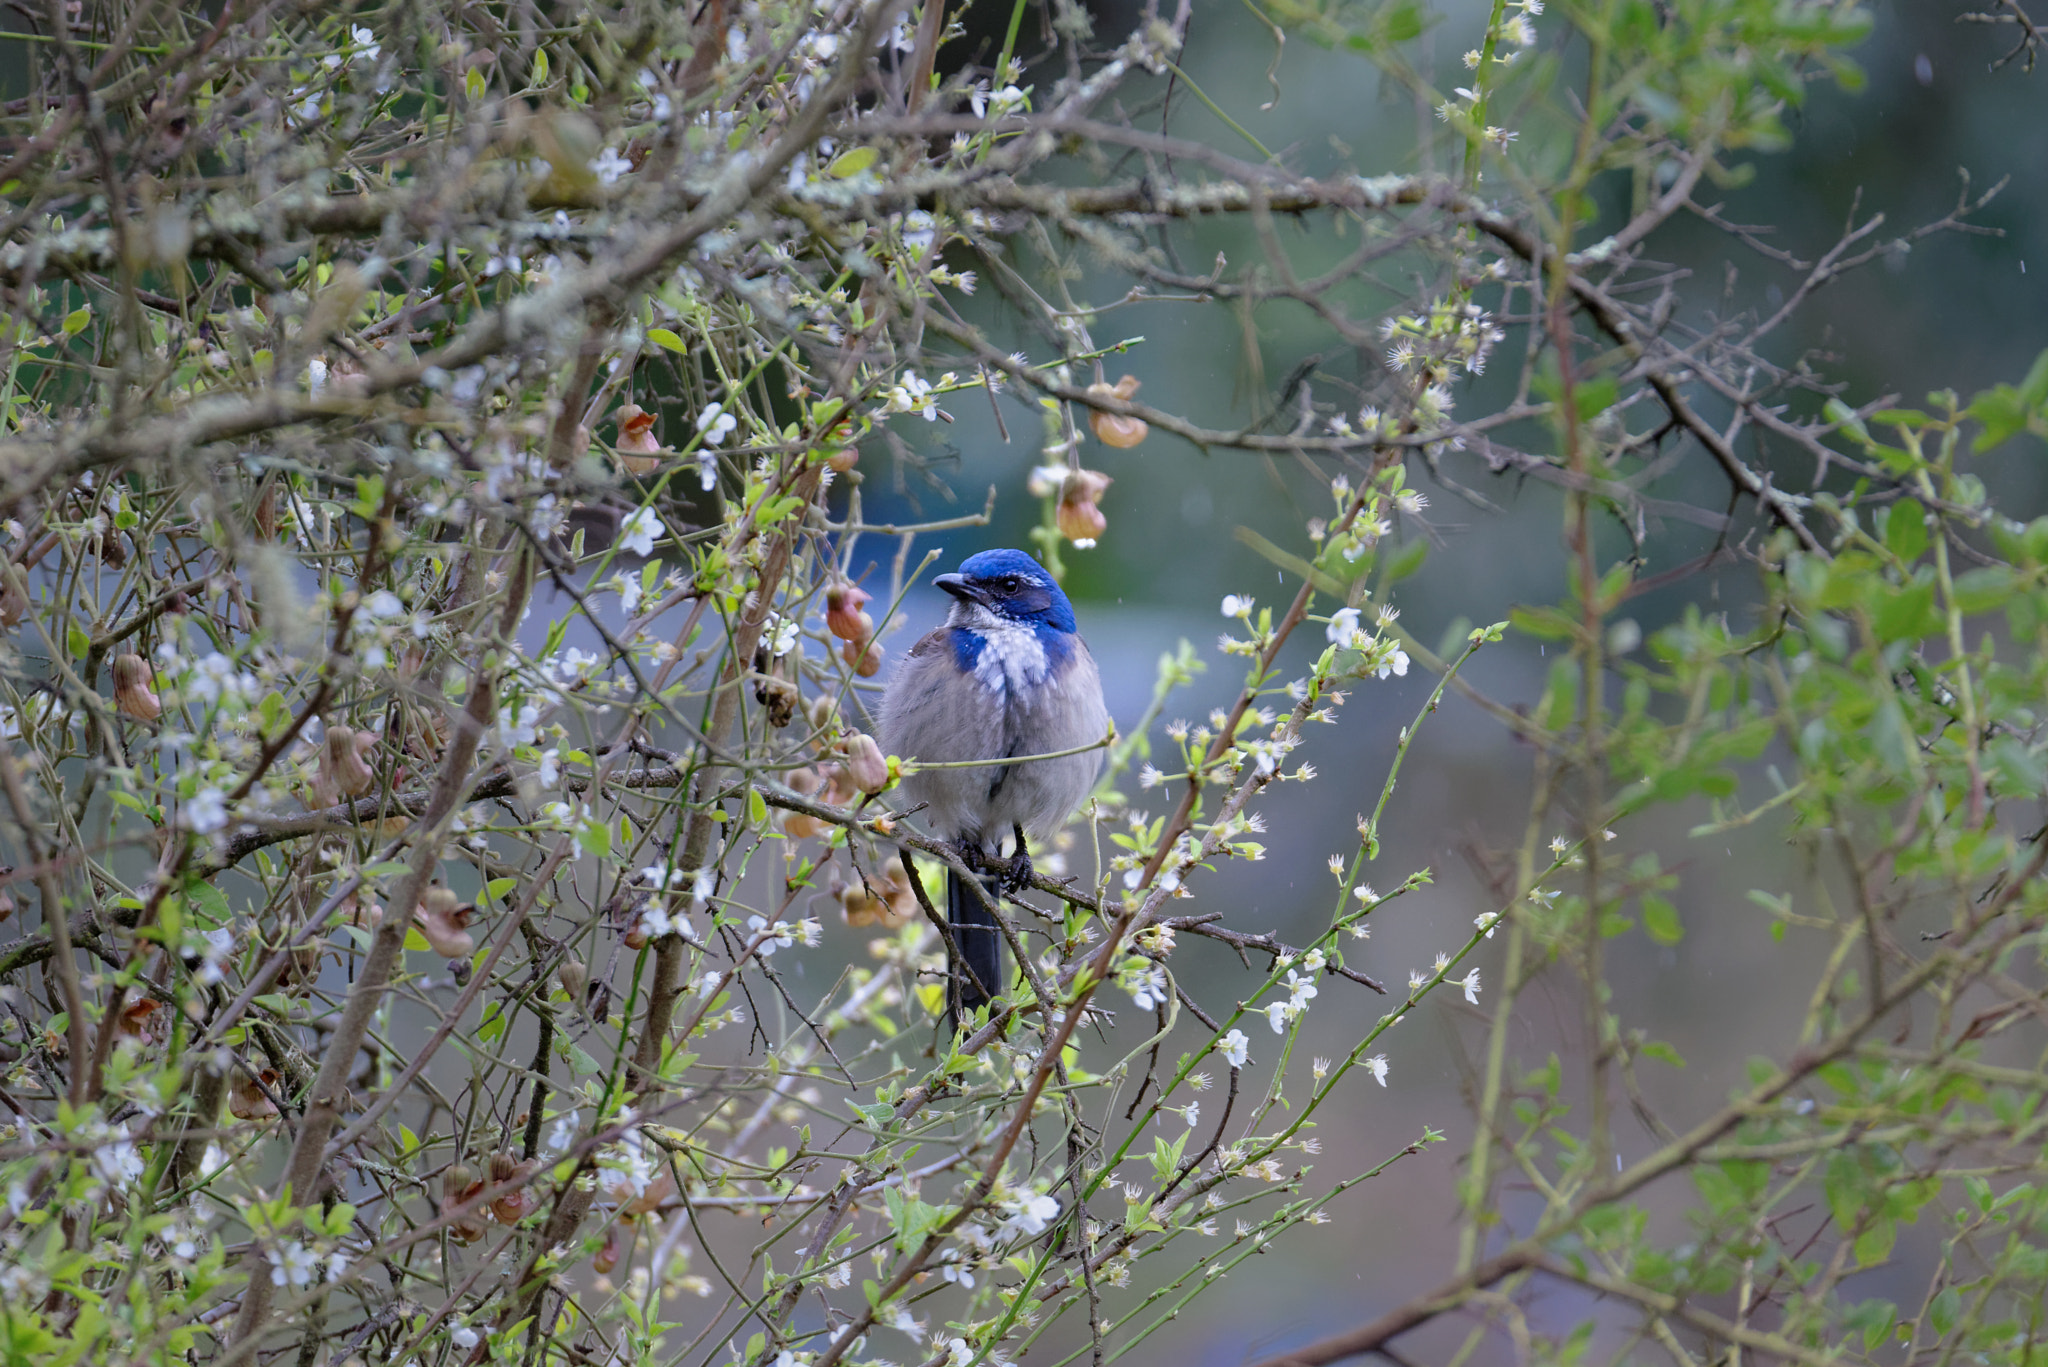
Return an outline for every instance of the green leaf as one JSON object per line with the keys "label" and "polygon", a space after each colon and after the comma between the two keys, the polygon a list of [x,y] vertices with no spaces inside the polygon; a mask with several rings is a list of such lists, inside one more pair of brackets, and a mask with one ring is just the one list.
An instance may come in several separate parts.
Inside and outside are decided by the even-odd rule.
{"label": "green leaf", "polygon": [[1683,927],[1677,908],[1665,898],[1653,895],[1645,895],[1640,898],[1645,930],[1653,940],[1662,945],[1675,945],[1683,939]]}
{"label": "green leaf", "polygon": [[67,630],[67,646],[71,655],[76,659],[83,660],[91,651],[91,638],[79,624],[73,623]]}
{"label": "green leaf", "polygon": [[1896,1239],[1896,1222],[1888,1216],[1879,1218],[1855,1240],[1854,1250],[1859,1266],[1868,1267],[1885,1261],[1894,1247]]}
{"label": "green leaf", "polygon": [[1891,507],[1885,520],[1885,541],[1889,549],[1903,561],[1910,564],[1924,551],[1928,543],[1925,510],[1916,500],[1906,497]]}
{"label": "green leaf", "polygon": [[530,84],[534,87],[544,87],[548,80],[550,67],[548,53],[544,46],[536,49],[532,65]]}
{"label": "green leaf", "polygon": [[1918,744],[1910,732],[1902,708],[1895,697],[1887,696],[1880,703],[1872,722],[1872,738],[1879,756],[1895,775],[1908,775],[1912,769],[1911,757]]}
{"label": "green leaf", "polygon": [[850,149],[833,160],[827,168],[827,173],[836,178],[845,179],[857,175],[873,166],[879,158],[879,150],[871,145]]}
{"label": "green leaf", "polygon": [[688,346],[678,334],[666,328],[654,327],[646,330],[645,337],[668,351],[687,354]]}
{"label": "green leaf", "polygon": [[1409,577],[1422,567],[1428,548],[1426,542],[1418,538],[1405,545],[1388,560],[1385,569],[1386,582],[1390,584]]}
{"label": "green leaf", "polygon": [[1853,1307],[1843,1318],[1843,1328],[1852,1333],[1860,1332],[1867,1352],[1871,1351],[1888,1336],[1897,1318],[1897,1308],[1892,1303],[1880,1300],[1866,1300]]}
{"label": "green leaf", "polygon": [[1573,390],[1577,415],[1582,422],[1589,420],[1613,405],[1619,397],[1618,382],[1611,376],[1602,375],[1581,380]]}
{"label": "green leaf", "polygon": [[67,337],[75,336],[91,324],[92,312],[90,305],[85,305],[65,315],[62,325],[63,334]]}
{"label": "green leaf", "polygon": [[1929,1322],[1937,1338],[1946,1338],[1954,1327],[1959,1316],[1961,1298],[1957,1288],[1948,1287],[1935,1296],[1929,1307],[1928,1316]]}
{"label": "green leaf", "polygon": [[1425,27],[1420,6],[1412,0],[1398,0],[1389,6],[1379,15],[1379,30],[1385,41],[1395,43],[1409,41],[1419,36]]}
{"label": "green leaf", "polygon": [[509,894],[516,886],[516,879],[509,877],[501,877],[490,881],[486,886],[485,892],[487,900],[494,901],[501,899]]}
{"label": "green leaf", "polygon": [[1851,1155],[1838,1153],[1829,1160],[1824,1173],[1823,1192],[1831,1213],[1837,1225],[1846,1231],[1855,1227],[1864,1207],[1867,1190],[1867,1175],[1861,1163]]}
{"label": "green leaf", "polygon": [[1684,1059],[1671,1044],[1660,1041],[1648,1041],[1641,1045],[1638,1052],[1644,1057],[1653,1058],[1676,1068],[1683,1068],[1687,1066]]}
{"label": "green leaf", "polygon": [[1544,640],[1560,641],[1572,639],[1578,629],[1578,623],[1559,609],[1550,606],[1524,607],[1515,606],[1510,609],[1510,623],[1524,634]]}
{"label": "green leaf", "polygon": [[2036,358],[2016,392],[2022,404],[2029,408],[2039,408],[2048,404],[2048,349],[2044,349]]}
{"label": "green leaf", "polygon": [[1929,579],[1901,589],[1883,598],[1872,617],[1873,630],[1882,641],[1918,640],[1939,631],[1942,620],[1934,604],[1935,584]]}
{"label": "green leaf", "polygon": [[183,895],[186,905],[198,913],[210,926],[217,927],[225,925],[232,919],[232,912],[225,896],[210,884],[194,881],[186,885]]}

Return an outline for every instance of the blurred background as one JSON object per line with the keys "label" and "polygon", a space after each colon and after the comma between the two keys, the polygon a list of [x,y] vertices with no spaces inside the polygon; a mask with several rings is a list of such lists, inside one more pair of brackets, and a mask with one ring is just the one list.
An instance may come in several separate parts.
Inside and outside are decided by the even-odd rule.
{"label": "blurred background", "polygon": [[[1937,234],[1827,286],[1766,347],[1772,361],[1825,374],[1851,404],[2017,381],[2048,339],[2048,73],[1987,69],[2010,45],[2009,32],[1956,21],[1972,5],[1878,2],[1872,34],[1853,54],[1869,78],[1859,94],[1817,80],[1804,108],[1788,111],[1789,149],[1728,157],[1737,176],[1696,196],[1807,262],[1829,249],[1851,221],[1882,213],[1881,241],[1947,214],[1965,188],[2006,187],[1974,221],[1998,235]],[[1299,1232],[1198,1299],[1139,1353],[1146,1362],[1240,1363],[1360,1322],[1443,1280],[1455,1257],[1456,1177],[1472,1129],[1465,1088],[1487,1010],[1445,991],[1383,1039],[1392,1067],[1384,1090],[1362,1075],[1322,1115],[1309,1191],[1386,1159],[1433,1127],[1449,1138],[1331,1204],[1332,1224]],[[1086,441],[1081,462],[1113,477],[1100,546],[1063,552],[1082,627],[1101,662],[1114,716],[1128,729],[1151,696],[1158,656],[1189,639],[1210,667],[1165,713],[1199,721],[1241,686],[1243,661],[1216,653],[1226,592],[1284,609],[1294,589],[1231,535],[1239,524],[1299,553],[1309,518],[1329,516],[1328,469],[1196,448],[1158,431],[1130,451]],[[1803,1012],[1817,943],[1776,939],[1750,888],[1804,893],[1818,877],[1766,822],[1711,839],[1687,836],[1700,812],[1670,812],[1619,834],[1623,855],[1650,850],[1681,872],[1682,943],[1660,948],[1638,933],[1610,943],[1623,1022],[1675,1047],[1688,1066],[1644,1068],[1647,1104],[1680,1128],[1723,1100],[1753,1054],[1784,1052]],[[1377,913],[1371,941],[1347,945],[1349,962],[1397,989],[1497,905],[1485,865],[1509,858],[1526,824],[1533,755],[1476,707],[1450,695],[1412,748],[1370,880],[1383,890],[1428,867],[1435,883]],[[1439,124],[1420,152],[1415,101],[1363,60],[1290,36],[1270,87],[1273,37],[1245,6],[1200,5],[1190,33],[1185,72],[1249,134],[1297,170],[1379,175],[1450,164]],[[1354,690],[1340,727],[1321,729],[1303,751],[1323,777],[1270,790],[1268,860],[1201,878],[1182,912],[1227,911],[1231,925],[1301,941],[1325,927],[1338,891],[1324,860],[1355,848],[1354,820],[1376,800],[1401,728],[1412,723],[1435,681],[1419,668]],[[1144,400],[1208,426],[1231,429],[1266,413],[1297,368],[1311,365],[1317,398],[1344,402],[1343,384],[1372,388],[1377,358],[1352,354],[1302,308],[1275,302],[1244,319],[1225,306],[1150,301],[1106,310],[1088,320],[1095,345],[1144,338],[1104,367],[1142,379]],[[1405,626],[1426,645],[1564,595],[1558,490],[1453,453],[1437,478],[1418,461],[1409,474],[1430,506],[1394,534],[1430,544],[1425,567],[1393,590]],[[969,391],[943,404],[951,422],[892,421],[896,458],[863,457],[865,511],[872,521],[914,521],[976,511],[994,486],[995,523],[918,541],[943,553],[928,576],[987,546],[1023,546],[1042,509],[1024,488],[1045,436],[1035,406]],[[1702,222],[1680,217],[1649,241],[1648,254],[1683,272],[1681,321],[1696,326],[1777,308],[1799,277]],[[1644,640],[1694,605],[1742,626],[1758,596],[1753,574],[1737,559],[1630,603]],[[1331,980],[1312,1009],[1299,1052],[1340,1057],[1387,1007],[1363,987]],[[1576,996],[1548,1000],[1541,983],[1523,998],[1515,1049],[1523,1067],[1582,1051]],[[1469,666],[1470,681],[1509,706],[1533,703],[1548,667],[1540,645],[1512,634]],[[2022,436],[1975,466],[2011,516],[2043,511],[2042,446]],[[1172,965],[1200,1001],[1235,1000],[1251,981],[1225,947],[1183,935]],[[1462,83],[1456,55],[1478,43],[1487,6],[1450,4],[1420,46],[1440,88]],[[988,287],[958,302],[965,317],[1038,362],[1053,354]],[[1170,131],[1256,161],[1257,152],[1182,87],[1171,98]],[[1240,265],[1261,255],[1248,223],[1215,221],[1178,233],[1193,271],[1219,251]],[[1722,509],[1727,485],[1695,445],[1659,487],[1660,496]],[[1651,528],[1649,574],[1709,550],[1715,532],[1676,519]],[[1511,391],[1517,334],[1490,375],[1460,390],[1460,413],[1478,413]],[[1913,1280],[1918,1230],[1903,1233],[1897,1262],[1843,1288],[1849,1299]],[[943,597],[920,588],[909,597],[891,658],[943,617]],[[1121,300],[1129,283],[1077,252],[1076,300]],[[1810,488],[1811,459],[1768,448],[1750,452],[1786,488]],[[1538,1331],[1567,1332],[1587,1306],[1554,1293],[1536,1302]],[[1468,1325],[1444,1322],[1405,1341],[1421,1357],[1454,1352]],[[1615,1121],[1622,1153],[1636,1158],[1657,1138],[1626,1111]],[[1651,1190],[1647,1204],[1679,1231],[1688,1190]],[[1123,784],[1136,805],[1162,816],[1178,793]],[[1291,252],[1313,252],[1326,227],[1282,223]],[[1129,31],[1136,8],[1098,7],[1097,35]],[[1270,1066],[1281,1041],[1254,1018],[1252,1059]],[[896,543],[873,541],[859,552],[885,580]],[[1045,266],[1022,233],[1008,241],[1027,274]],[[1317,630],[1297,640],[1290,677],[1323,646]],[[1619,527],[1601,528],[1603,565],[1627,552]],[[1587,243],[1618,226],[1627,199],[1619,193]],[[1034,1348],[1049,1363],[1086,1340]],[[1483,981],[1498,984],[1497,958],[1480,955]]]}

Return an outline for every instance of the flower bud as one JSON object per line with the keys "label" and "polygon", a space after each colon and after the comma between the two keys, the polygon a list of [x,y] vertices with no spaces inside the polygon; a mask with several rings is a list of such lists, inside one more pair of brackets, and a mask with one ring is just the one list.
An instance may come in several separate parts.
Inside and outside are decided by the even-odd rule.
{"label": "flower bud", "polygon": [[607,1230],[604,1244],[593,1257],[592,1265],[595,1272],[601,1275],[609,1274],[614,1269],[625,1254],[631,1235],[631,1227],[622,1222],[614,1222]]}
{"label": "flower bud", "polygon": [[919,909],[900,860],[890,859],[869,886],[852,885],[839,889],[838,895],[848,926],[858,928],[871,925],[889,931],[899,929],[918,914]]}
{"label": "flower bud", "polygon": [[838,719],[838,709],[836,699],[829,693],[821,692],[814,695],[806,705],[806,713],[808,721],[813,728],[820,731],[832,729]]}
{"label": "flower bud", "polygon": [[1072,470],[1068,474],[1062,488],[1057,511],[1057,522],[1060,533],[1078,545],[1092,545],[1106,529],[1106,519],[1097,506],[1097,501],[1113,480],[1099,472],[1087,470]]}
{"label": "flower bud", "polygon": [[871,678],[880,672],[883,647],[877,642],[869,640],[865,642],[847,641],[842,647],[842,659],[860,678]]}
{"label": "flower bud", "polygon": [[[1120,449],[1134,447],[1145,439],[1149,431],[1148,424],[1140,418],[1091,409],[1089,423],[1097,438],[1105,444]],[[1099,383],[1088,386],[1088,394],[1129,401],[1141,386],[1135,376],[1125,375],[1113,386]]]}
{"label": "flower bud", "polygon": [[253,1078],[243,1068],[237,1067],[231,1074],[229,1084],[228,1107],[231,1114],[242,1120],[259,1120],[274,1117],[279,1113],[270,1096],[276,1093],[282,1078],[274,1069],[266,1068],[259,1070]]}
{"label": "flower bud", "polygon": [[873,634],[873,623],[869,614],[862,610],[871,597],[866,591],[851,583],[838,583],[828,588],[826,595],[827,606],[826,623],[831,634],[842,641],[853,642],[867,641]]}
{"label": "flower bud", "polygon": [[889,765],[875,740],[866,733],[852,732],[842,742],[848,776],[861,792],[871,795],[879,793],[887,787],[890,780]]}
{"label": "flower bud", "polygon": [[321,761],[324,775],[335,790],[344,797],[351,798],[362,796],[374,786],[375,778],[365,759],[365,753],[376,745],[376,735],[368,730],[358,734],[345,726],[332,726],[327,729]]}
{"label": "flower bud", "polygon": [[137,654],[126,653],[115,656],[112,662],[116,707],[123,714],[142,721],[155,721],[161,716],[162,706],[154,687],[153,668],[145,658]]}
{"label": "flower bud", "polygon": [[[494,1197],[489,1206],[491,1216],[501,1224],[514,1225],[539,1208],[540,1196],[529,1186],[522,1185]],[[495,1187],[511,1182],[526,1183],[539,1167],[538,1160],[517,1161],[510,1153],[500,1152],[491,1159],[491,1185]]]}
{"label": "flower bud", "polygon": [[589,976],[587,966],[577,959],[565,959],[557,966],[555,974],[556,981],[574,1004],[580,1005],[583,1001],[588,987]]}
{"label": "flower bud", "polygon": [[837,763],[829,763],[818,766],[824,779],[824,786],[820,801],[835,808],[849,806],[855,799],[857,791],[845,766]]}
{"label": "flower bud", "polygon": [[464,902],[447,888],[435,887],[424,891],[415,910],[415,920],[432,949],[445,958],[466,958],[475,948],[475,938],[465,929],[475,909],[472,904]]}
{"label": "flower bud", "polygon": [[[781,829],[789,836],[800,839],[822,834],[829,827],[827,823],[803,813],[786,811],[781,814]],[[790,771],[785,777],[785,784],[798,795],[808,797],[818,792],[824,781],[816,769],[805,766]]]}
{"label": "flower bud", "polygon": [[461,1243],[469,1244],[481,1239],[486,1231],[483,1212],[472,1205],[482,1193],[485,1185],[468,1163],[456,1163],[444,1170],[442,1182],[443,1213],[452,1217],[449,1228],[451,1236]]}
{"label": "flower bud", "polygon": [[126,1001],[116,1022],[116,1035],[118,1039],[131,1040],[143,1045],[155,1044],[164,1038],[168,1023],[164,1016],[164,1003],[145,996]]}
{"label": "flower bud", "polygon": [[622,465],[632,473],[644,475],[656,471],[668,453],[651,431],[656,418],[635,404],[628,403],[620,407],[614,415],[618,428],[618,437],[614,445]]}
{"label": "flower bud", "polygon": [[350,893],[337,907],[338,915],[352,925],[362,929],[373,930],[380,924],[383,916],[383,909],[380,904],[370,899],[360,891]]}
{"label": "flower bud", "polygon": [[614,1186],[612,1195],[621,1203],[621,1217],[629,1220],[658,1210],[677,1195],[674,1179],[668,1168],[663,1167],[646,1184],[643,1190],[633,1193],[630,1182],[622,1181]]}

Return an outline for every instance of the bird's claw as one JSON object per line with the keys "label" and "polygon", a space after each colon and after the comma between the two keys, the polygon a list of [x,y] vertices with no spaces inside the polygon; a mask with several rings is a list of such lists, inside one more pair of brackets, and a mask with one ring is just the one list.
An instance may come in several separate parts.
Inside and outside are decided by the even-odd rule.
{"label": "bird's claw", "polygon": [[1030,884],[1035,870],[1022,826],[1013,827],[1015,838],[1015,851],[1001,877],[1001,891],[1006,894],[1014,894]]}
{"label": "bird's claw", "polygon": [[1006,894],[1015,894],[1030,885],[1035,872],[1033,862],[1028,850],[1021,850],[1009,859],[1001,877],[1001,890]]}

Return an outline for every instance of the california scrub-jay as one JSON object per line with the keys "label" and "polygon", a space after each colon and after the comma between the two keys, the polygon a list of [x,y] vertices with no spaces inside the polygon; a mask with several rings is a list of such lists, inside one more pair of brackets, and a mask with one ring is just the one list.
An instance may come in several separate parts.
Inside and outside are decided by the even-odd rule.
{"label": "california scrub-jay", "polygon": [[[978,553],[933,582],[954,598],[946,624],[921,639],[895,673],[880,705],[880,739],[886,752],[928,763],[1002,759],[1080,749],[1105,740],[1108,723],[1097,668],[1078,633],[1070,602],[1044,568],[1021,551],[1005,549]],[[1005,835],[1016,839],[1010,884],[1019,885],[1028,874],[1028,840],[1043,840],[1054,834],[1091,789],[1100,767],[1097,750],[993,767],[922,768],[905,776],[900,790],[906,803],[925,803],[924,818],[937,836],[965,850],[999,856]],[[962,967],[953,999],[956,1020],[975,1010],[1004,987],[1000,932],[981,898],[955,878],[948,880],[947,914]]]}

